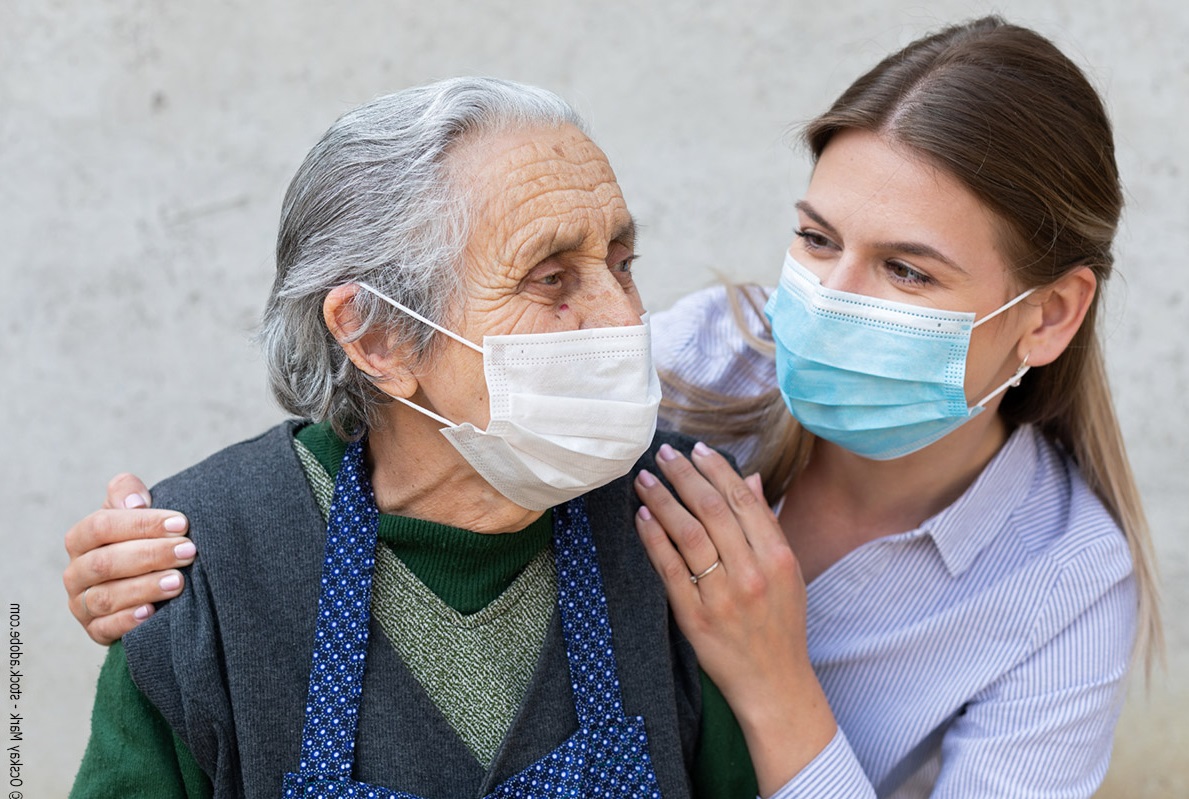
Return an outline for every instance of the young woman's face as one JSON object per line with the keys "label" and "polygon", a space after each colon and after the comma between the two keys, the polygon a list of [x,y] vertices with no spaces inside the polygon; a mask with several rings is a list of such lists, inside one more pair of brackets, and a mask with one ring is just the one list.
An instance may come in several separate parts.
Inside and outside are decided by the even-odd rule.
{"label": "young woman's face", "polygon": [[[798,217],[797,235],[789,250],[794,259],[818,276],[827,288],[899,302],[952,311],[973,312],[980,320],[1020,293],[997,246],[996,218],[957,180],[906,150],[870,132],[849,130],[837,134],[822,152],[803,200],[797,203]],[[969,403],[974,403],[1016,371],[1023,356],[1015,347],[1024,332],[1017,306],[974,330],[968,355],[965,387]]]}

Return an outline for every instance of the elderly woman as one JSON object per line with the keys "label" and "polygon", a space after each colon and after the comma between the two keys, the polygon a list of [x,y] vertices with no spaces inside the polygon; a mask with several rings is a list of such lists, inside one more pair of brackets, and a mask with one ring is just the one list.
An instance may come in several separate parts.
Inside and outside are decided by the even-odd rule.
{"label": "elderly woman", "polygon": [[692,651],[670,622],[664,594],[633,531],[633,464],[649,466],[659,392],[643,310],[632,280],[634,227],[610,166],[564,101],[539,89],[488,79],[456,79],[383,97],[343,116],[306,157],[286,195],[277,246],[277,272],[261,332],[273,388],[283,407],[300,417],[215,455],[155,488],[157,501],[185,512],[203,556],[188,573],[188,590],[113,647],[100,679],[91,740],[74,788],[74,796],[614,796],[755,795],[755,782],[738,727],[711,684],[701,684]]}

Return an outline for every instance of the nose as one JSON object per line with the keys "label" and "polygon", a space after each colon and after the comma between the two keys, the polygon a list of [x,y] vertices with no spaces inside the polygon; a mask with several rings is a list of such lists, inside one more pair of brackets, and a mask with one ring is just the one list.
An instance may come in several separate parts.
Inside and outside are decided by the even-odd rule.
{"label": "nose", "polygon": [[609,271],[604,267],[598,277],[583,287],[583,293],[581,299],[575,298],[574,306],[581,302],[581,329],[608,327],[635,326],[641,324],[642,305],[638,294],[633,287],[626,287]]}
{"label": "nose", "polygon": [[821,281],[822,286],[829,289],[862,295],[872,295],[872,286],[868,285],[871,272],[855,259],[850,259],[843,257],[831,263],[823,263],[811,268]]}

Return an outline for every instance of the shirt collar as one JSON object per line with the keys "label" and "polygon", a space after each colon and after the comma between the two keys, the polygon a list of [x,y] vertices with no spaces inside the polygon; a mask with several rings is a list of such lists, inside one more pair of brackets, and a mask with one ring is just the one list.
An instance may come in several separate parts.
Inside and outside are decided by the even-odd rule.
{"label": "shirt collar", "polygon": [[1029,425],[1017,428],[975,481],[955,502],[922,524],[917,532],[928,534],[933,540],[951,576],[955,577],[967,570],[980,553],[998,534],[1016,509],[1026,498],[1036,470],[1038,452],[1037,435]]}

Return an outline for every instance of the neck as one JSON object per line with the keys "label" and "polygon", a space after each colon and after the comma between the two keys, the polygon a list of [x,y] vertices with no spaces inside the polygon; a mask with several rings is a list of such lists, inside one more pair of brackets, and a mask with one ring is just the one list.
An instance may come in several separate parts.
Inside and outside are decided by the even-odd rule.
{"label": "neck", "polygon": [[791,486],[785,502],[787,527],[796,527],[798,519],[810,520],[805,528],[796,530],[796,536],[828,536],[837,544],[832,548],[838,557],[870,540],[914,529],[958,499],[1007,440],[1007,426],[992,407],[939,441],[915,453],[889,461],[868,460],[819,438],[805,471]]}
{"label": "neck", "polygon": [[987,411],[928,447],[904,457],[886,461],[875,461],[863,458],[826,442],[819,442],[813,453],[838,494],[857,514],[872,522],[880,518],[885,519],[883,525],[891,534],[913,529],[957,500],[973,482],[1006,441],[1008,429],[998,414]]}
{"label": "neck", "polygon": [[480,533],[504,533],[522,530],[542,515],[541,511],[528,510],[513,503],[497,491],[473,469],[441,433],[438,423],[398,403],[387,405],[384,422],[369,432],[367,453],[377,505],[381,512],[436,522]]}

